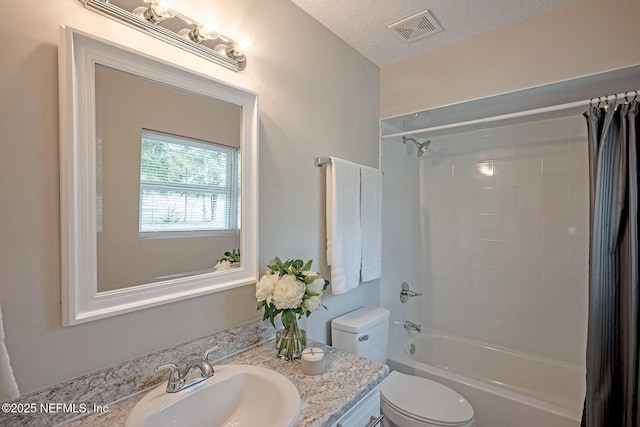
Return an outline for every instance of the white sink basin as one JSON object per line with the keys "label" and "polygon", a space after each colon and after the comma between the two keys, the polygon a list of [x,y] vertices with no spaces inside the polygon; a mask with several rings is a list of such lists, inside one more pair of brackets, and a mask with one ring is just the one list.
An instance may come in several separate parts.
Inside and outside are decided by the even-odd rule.
{"label": "white sink basin", "polygon": [[293,427],[300,413],[301,402],[298,390],[286,377],[270,369],[246,365],[214,365],[215,372],[214,376],[196,385],[175,393],[166,393],[166,382],[151,391],[136,404],[126,421],[125,427],[183,426],[188,427],[254,427],[258,426],[281,427]]}

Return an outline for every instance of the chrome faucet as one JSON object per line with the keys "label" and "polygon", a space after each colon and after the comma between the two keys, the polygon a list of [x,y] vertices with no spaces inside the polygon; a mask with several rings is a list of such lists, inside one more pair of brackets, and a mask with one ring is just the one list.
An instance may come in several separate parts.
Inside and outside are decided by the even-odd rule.
{"label": "chrome faucet", "polygon": [[404,324],[404,328],[408,330],[414,330],[418,332],[421,332],[421,325],[410,321],[405,321]]}
{"label": "chrome faucet", "polygon": [[[167,393],[175,393],[206,380],[214,375],[214,369],[208,358],[211,353],[221,348],[222,346],[218,345],[206,351],[200,359],[196,359],[187,364],[187,366],[182,374],[181,373],[177,365],[172,363],[160,366],[155,369],[156,372],[167,369],[170,373],[166,389]],[[196,377],[187,382],[187,379],[191,371],[196,368],[200,371],[200,377]]]}

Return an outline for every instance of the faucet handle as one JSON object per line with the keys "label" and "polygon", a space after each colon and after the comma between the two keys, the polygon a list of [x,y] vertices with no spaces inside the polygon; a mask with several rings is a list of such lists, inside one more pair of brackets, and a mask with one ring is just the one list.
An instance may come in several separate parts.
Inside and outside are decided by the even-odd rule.
{"label": "faucet handle", "polygon": [[163,370],[170,370],[170,373],[167,385],[167,392],[171,393],[179,391],[182,383],[182,378],[180,374],[179,369],[174,363],[163,365],[155,368],[155,372]]}
{"label": "faucet handle", "polygon": [[422,293],[417,293],[413,291],[411,291],[408,283],[404,281],[401,285],[400,299],[403,304],[407,302],[409,298],[410,297],[422,296]]}
{"label": "faucet handle", "polygon": [[209,355],[214,352],[222,348],[222,345],[215,345],[215,346],[205,351],[200,361],[194,361],[195,365],[198,366],[201,372],[201,376],[205,379],[212,377],[214,375],[215,371],[209,360]]}
{"label": "faucet handle", "polygon": [[222,345],[215,345],[215,346],[205,351],[202,357],[202,359],[208,362],[209,362],[209,355],[214,352],[222,348]]}
{"label": "faucet handle", "polygon": [[155,372],[157,372],[163,370],[169,370],[171,371],[170,375],[172,376],[179,375],[179,369],[176,364],[170,363],[172,364],[168,364],[160,366],[155,368]]}

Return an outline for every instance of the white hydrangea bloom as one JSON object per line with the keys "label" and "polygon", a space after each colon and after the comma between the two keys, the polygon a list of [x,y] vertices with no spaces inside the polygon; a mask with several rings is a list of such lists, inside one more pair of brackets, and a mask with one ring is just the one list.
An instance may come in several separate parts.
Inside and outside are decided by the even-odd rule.
{"label": "white hydrangea bloom", "polygon": [[256,284],[256,298],[258,302],[263,301],[270,303],[273,296],[274,291],[279,278],[279,275],[276,273],[270,272],[265,273]]}
{"label": "white hydrangea bloom", "polygon": [[308,292],[316,294],[321,294],[324,287],[325,282],[323,278],[318,278],[311,283],[307,285],[307,288]]}
{"label": "white hydrangea bloom", "polygon": [[215,270],[217,271],[221,271],[228,270],[232,269],[233,267],[231,262],[227,260],[222,260],[218,262],[217,262],[215,266]]}
{"label": "white hydrangea bloom", "polygon": [[306,290],[306,285],[300,281],[293,275],[288,274],[281,277],[277,283],[273,295],[272,301],[277,309],[294,309],[300,306]]}
{"label": "white hydrangea bloom", "polygon": [[302,274],[307,277],[313,276],[317,276],[318,274],[317,272],[309,270],[305,270],[307,271],[303,271]]}
{"label": "white hydrangea bloom", "polygon": [[318,310],[321,306],[321,300],[320,296],[314,296],[307,299],[306,298],[305,304],[306,310],[312,312]]}

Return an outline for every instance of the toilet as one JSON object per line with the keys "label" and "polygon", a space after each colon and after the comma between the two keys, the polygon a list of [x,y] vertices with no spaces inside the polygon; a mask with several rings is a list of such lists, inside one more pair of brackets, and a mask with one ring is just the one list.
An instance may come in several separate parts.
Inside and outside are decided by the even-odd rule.
{"label": "toilet", "polygon": [[[473,409],[467,400],[455,391],[437,382],[423,378],[392,371],[380,384],[381,411],[384,416],[383,427],[476,427]],[[390,312],[382,307],[363,307],[332,320],[331,324],[332,344],[336,348],[362,356],[386,364]]]}

